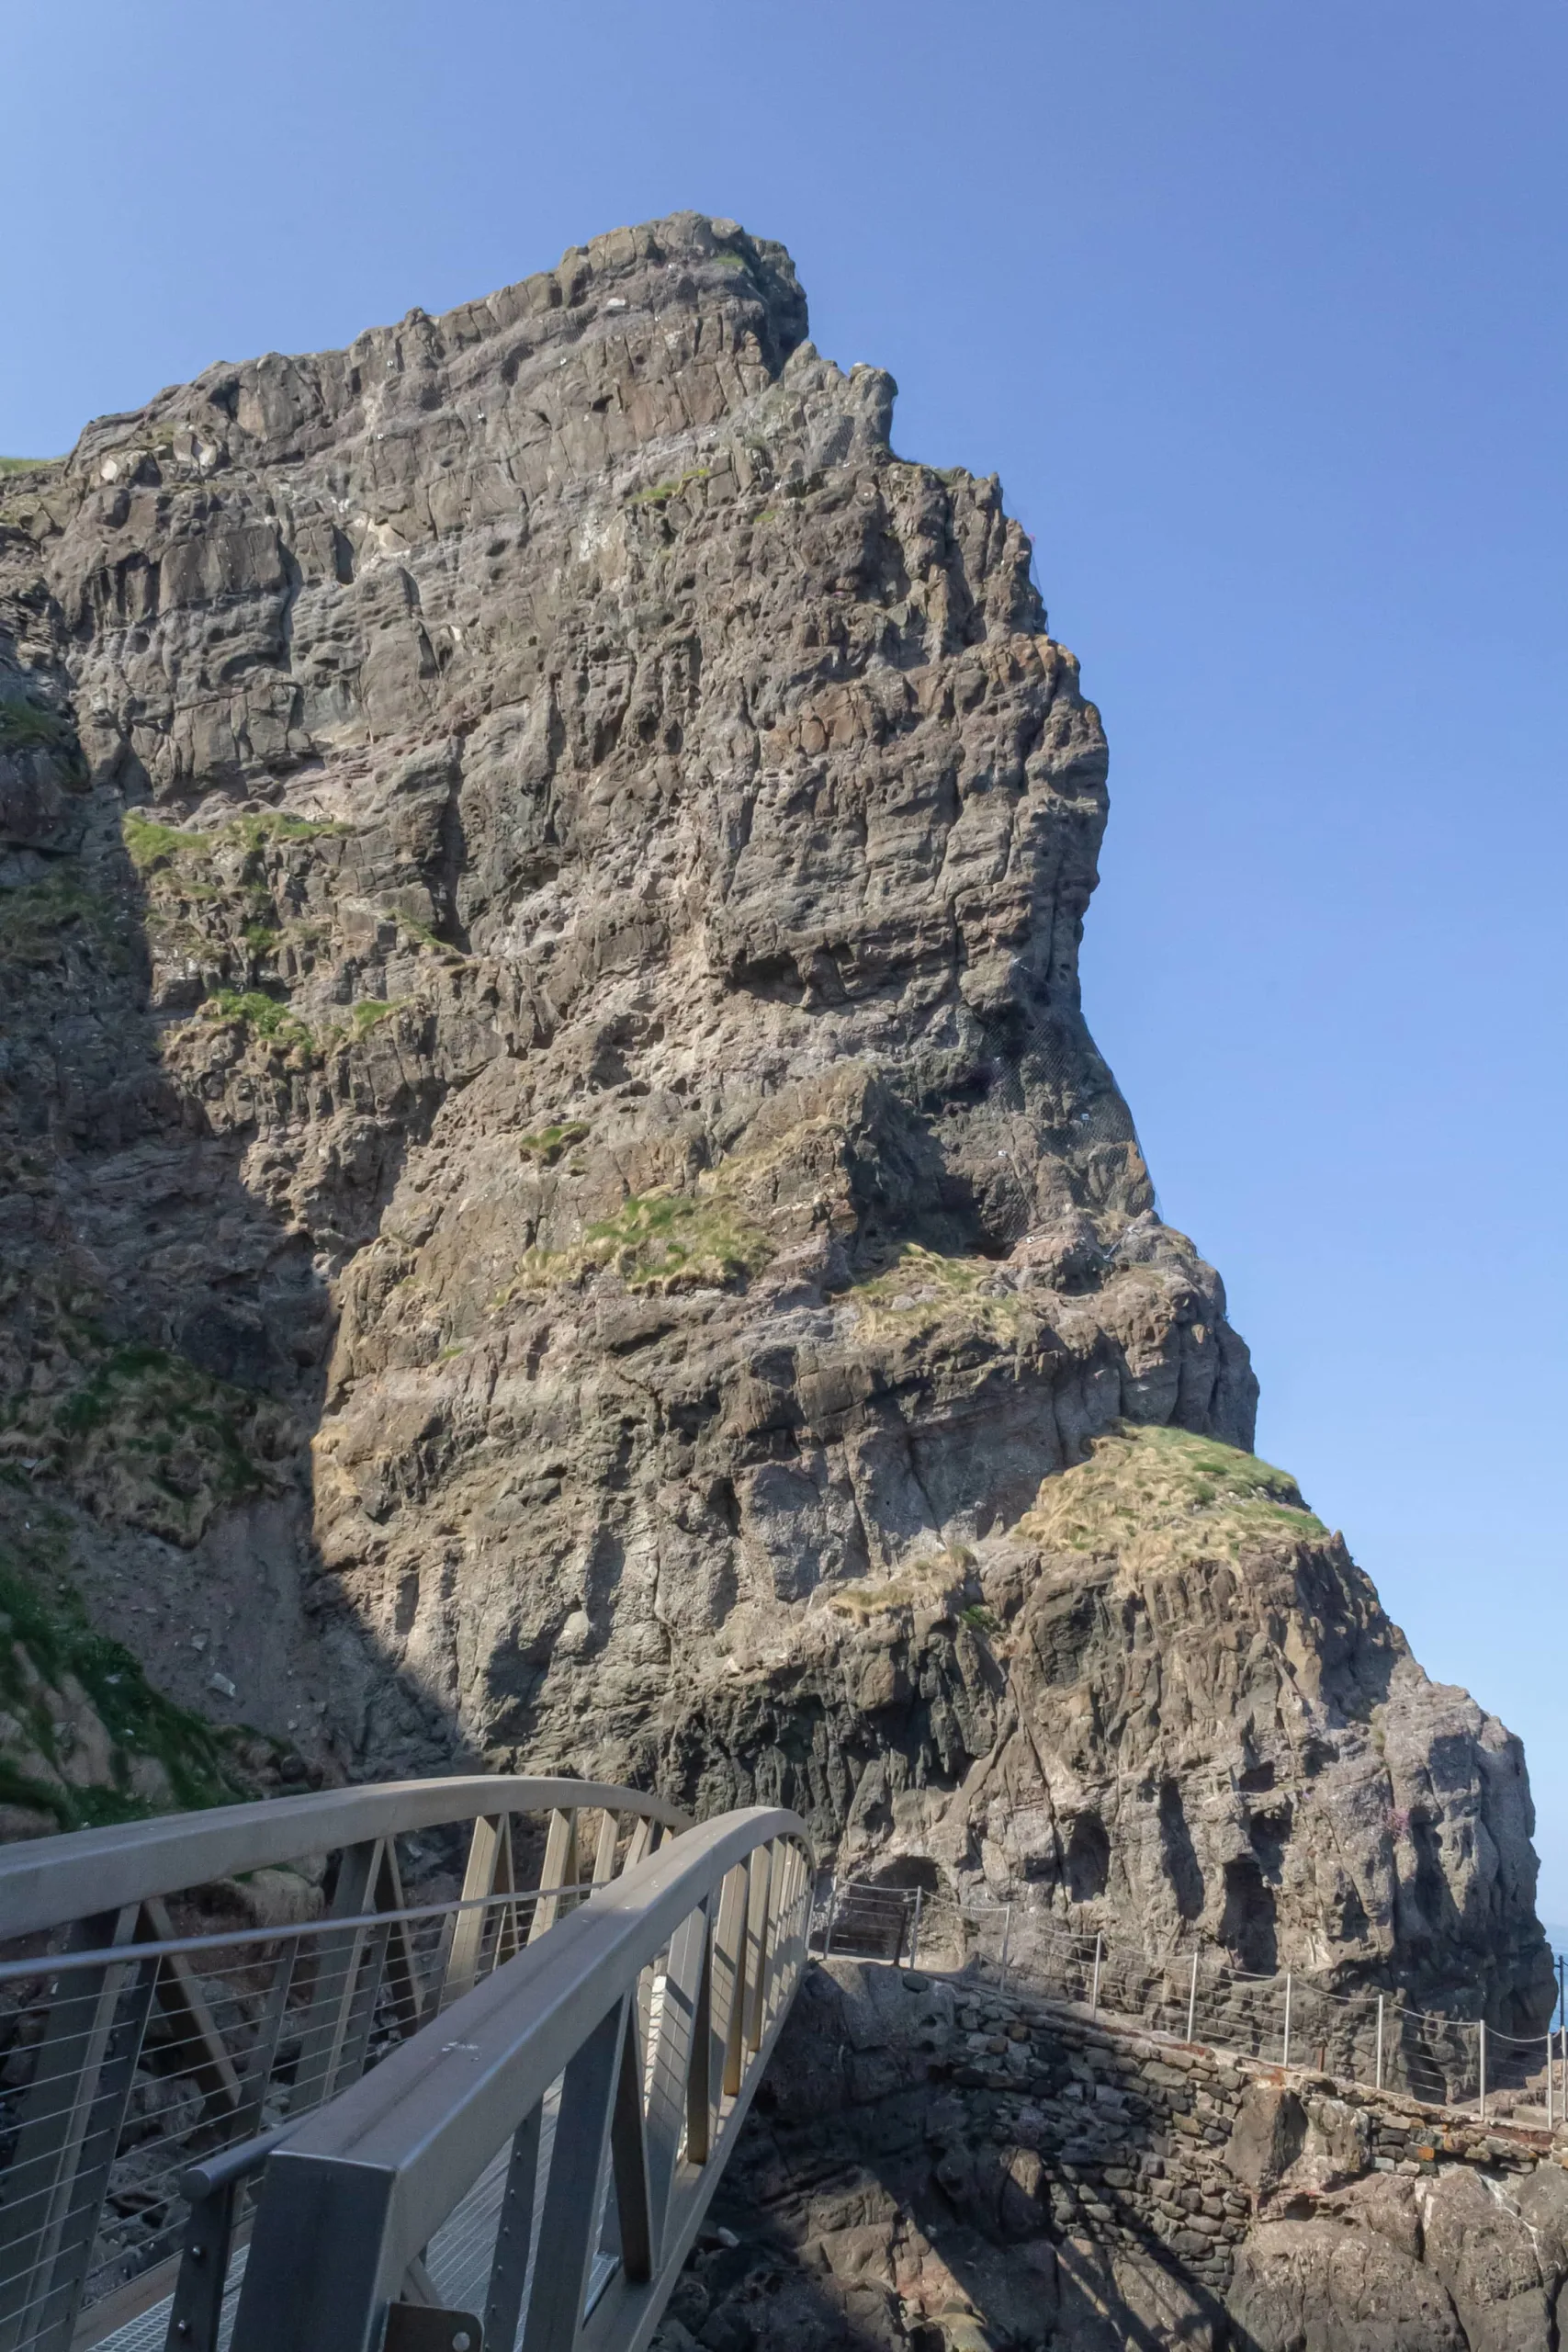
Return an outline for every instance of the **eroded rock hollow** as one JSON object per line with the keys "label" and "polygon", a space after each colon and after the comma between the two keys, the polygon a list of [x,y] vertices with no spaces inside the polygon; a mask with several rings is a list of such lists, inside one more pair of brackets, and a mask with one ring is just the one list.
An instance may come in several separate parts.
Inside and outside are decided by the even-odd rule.
{"label": "eroded rock hollow", "polygon": [[705,1808],[776,1794],[858,1867],[992,1889],[1166,1949],[1202,1936],[1253,1964],[1338,1970],[1533,2015],[1546,1996],[1518,1746],[1463,1694],[1429,1686],[1342,1545],[1251,1453],[1256,1384],[1214,1272],[1158,1217],[1131,1117],[1081,1014],[1077,955],[1106,812],[1106,744],[996,484],[896,456],[889,378],[818,356],[789,256],[733,225],[687,215],[605,237],[490,300],[366,334],[345,352],[222,367],[87,431],[68,461],[8,478],[0,502],[6,1461],[88,1607],[176,1690],[349,1771],[429,1770],[457,1754],[649,1780]]}

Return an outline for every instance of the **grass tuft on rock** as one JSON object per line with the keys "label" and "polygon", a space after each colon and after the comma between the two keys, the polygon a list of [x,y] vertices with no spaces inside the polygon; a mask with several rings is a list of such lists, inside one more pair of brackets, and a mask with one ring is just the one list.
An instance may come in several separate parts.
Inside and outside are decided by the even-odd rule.
{"label": "grass tuft on rock", "polygon": [[130,941],[123,910],[83,886],[73,863],[38,881],[0,889],[0,965],[33,967],[64,963],[72,944],[85,943],[112,956],[112,969],[126,967]]}
{"label": "grass tuft on rock", "polygon": [[76,734],[68,718],[29,698],[0,694],[0,753],[20,753],[33,751],[76,752]]}
{"label": "grass tuft on rock", "polygon": [[514,1289],[534,1290],[574,1283],[594,1270],[614,1270],[632,1292],[649,1294],[740,1286],[767,1263],[773,1251],[769,1236],[731,1200],[715,1187],[692,1194],[661,1189],[628,1198],[613,1216],[591,1224],[581,1244],[562,1251],[531,1250],[519,1264]]}
{"label": "grass tuft on rock", "polygon": [[991,1260],[942,1255],[914,1243],[904,1245],[892,1267],[853,1285],[842,1295],[865,1328],[891,1339],[918,1340],[954,1323],[998,1340],[1013,1340],[1020,1329],[1020,1305],[1014,1296],[985,1287],[997,1270]]}
{"label": "grass tuft on rock", "polygon": [[261,848],[271,842],[347,837],[353,833],[353,826],[339,821],[310,820],[277,811],[264,811],[243,815],[223,829],[220,838],[234,842],[248,849]]}
{"label": "grass tuft on rock", "polygon": [[399,1009],[404,1000],[367,999],[353,1004],[351,1014],[354,1036],[356,1040],[364,1037]]}
{"label": "grass tuft on rock", "polygon": [[1125,1424],[1094,1442],[1089,1460],[1046,1480],[1019,1531],[1048,1551],[1119,1557],[1136,1569],[1154,1569],[1195,1562],[1233,1561],[1263,1546],[1326,1541],[1329,1532],[1305,1504],[1292,1477],[1252,1454],[1177,1429]]}
{"label": "grass tuft on rock", "polygon": [[165,868],[177,859],[204,859],[210,855],[211,841],[202,832],[184,831],[129,811],[122,817],[122,835],[130,859],[140,874],[147,875]]}
{"label": "grass tuft on rock", "polygon": [[183,1355],[152,1345],[130,1343],[101,1348],[78,1336],[83,1377],[64,1391],[32,1391],[14,1400],[0,1418],[0,1449],[8,1459],[28,1459],[42,1476],[57,1481],[98,1519],[137,1526],[181,1545],[196,1543],[216,1514],[276,1488],[294,1438],[285,1408],[264,1396],[217,1379]]}
{"label": "grass tuft on rock", "polygon": [[544,1167],[553,1167],[564,1151],[587,1138],[591,1128],[581,1120],[570,1120],[549,1125],[541,1130],[522,1136],[518,1140],[518,1149],[521,1157],[536,1159]]}
{"label": "grass tuft on rock", "polygon": [[240,991],[221,988],[213,991],[201,1006],[203,1019],[241,1025],[280,1052],[311,1056],[317,1043],[310,1027],[294,1014],[288,1003],[259,990]]}

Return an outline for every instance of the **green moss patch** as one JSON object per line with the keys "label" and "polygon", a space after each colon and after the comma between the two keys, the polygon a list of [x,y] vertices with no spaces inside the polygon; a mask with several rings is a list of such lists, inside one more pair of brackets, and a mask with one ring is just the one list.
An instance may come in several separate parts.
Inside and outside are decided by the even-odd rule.
{"label": "green moss patch", "polygon": [[240,1025],[280,1052],[310,1057],[315,1050],[317,1042],[310,1027],[294,1014],[288,1002],[257,990],[215,989],[201,1007],[201,1018]]}
{"label": "green moss patch", "polygon": [[293,1431],[282,1408],[269,1400],[215,1379],[184,1356],[156,1347],[131,1344],[105,1348],[84,1337],[77,1342],[84,1377],[65,1391],[28,1392],[12,1402],[5,1419],[8,1453],[28,1453],[42,1476],[59,1481],[100,1518],[137,1525],[175,1543],[193,1544],[220,1512],[278,1487],[278,1465],[293,1448]]}
{"label": "green moss patch", "polygon": [[553,1166],[563,1152],[587,1137],[590,1132],[588,1125],[581,1121],[568,1121],[550,1125],[539,1131],[525,1135],[518,1139],[518,1150],[524,1158],[536,1159],[547,1167]]}
{"label": "green moss patch", "polygon": [[38,882],[0,891],[0,966],[41,967],[62,961],[74,936],[86,936],[97,947],[127,947],[126,921],[122,909],[85,888],[69,865]]}
{"label": "green moss patch", "polygon": [[612,1268],[633,1292],[667,1293],[683,1289],[739,1287],[768,1262],[773,1248],[766,1233],[715,1185],[694,1195],[662,1189],[629,1198],[614,1216],[591,1224],[580,1246],[562,1251],[531,1250],[519,1265],[515,1287],[532,1290],[579,1280],[588,1272]]}
{"label": "green moss patch", "polygon": [[700,467],[688,469],[681,475],[631,494],[629,503],[634,505],[649,506],[664,504],[676,496],[691,483],[709,479],[709,468]]}
{"label": "green moss patch", "polygon": [[346,824],[308,820],[273,811],[246,814],[211,833],[171,826],[135,811],[127,811],[122,820],[122,833],[130,860],[143,875],[164,871],[177,862],[209,861],[216,851],[226,846],[253,853],[276,843],[346,836],[354,830]]}
{"label": "green moss patch", "polygon": [[1140,1569],[1237,1558],[1263,1545],[1325,1542],[1329,1531],[1307,1508],[1292,1477],[1250,1453],[1175,1429],[1126,1425],[1095,1442],[1089,1460],[1045,1481],[1021,1530],[1046,1549],[1103,1557],[1118,1555]]}
{"label": "green moss patch", "polygon": [[[908,1562],[895,1577],[881,1579],[871,1577],[855,1578],[832,1592],[828,1604],[830,1611],[863,1623],[874,1617],[902,1611],[947,1610],[952,1607],[954,1585],[961,1585],[974,1556],[964,1545],[953,1545],[938,1555],[923,1554]],[[964,1621],[972,1623],[986,1612],[970,1608],[958,1611]]]}
{"label": "green moss patch", "polygon": [[863,1325],[890,1338],[917,1339],[954,1323],[998,1340],[1010,1340],[1018,1333],[1021,1318],[1020,1302],[1010,1295],[992,1295],[982,1286],[996,1271],[990,1260],[942,1255],[917,1244],[907,1244],[890,1268],[851,1287],[843,1297]]}
{"label": "green moss patch", "polygon": [[25,697],[0,695],[0,753],[17,753],[38,750],[77,752],[76,733],[69,718],[49,707]]}
{"label": "green moss patch", "polygon": [[353,829],[349,824],[330,820],[312,820],[276,811],[266,811],[243,815],[220,830],[218,837],[253,850],[276,842],[305,841],[320,838],[343,838],[352,834]]}
{"label": "green moss patch", "polygon": [[364,1037],[399,1009],[402,1000],[371,1000],[360,1001],[352,1007],[351,1017],[354,1036],[356,1040]]}
{"label": "green moss patch", "polygon": [[129,811],[122,819],[122,835],[130,862],[144,876],[165,868],[177,860],[202,860],[210,857],[211,839],[197,831],[183,831]]}
{"label": "green moss patch", "polygon": [[[255,1794],[232,1753],[235,1737],[176,1705],[149,1682],[138,1660],[120,1645],[93,1631],[77,1592],[59,1577],[64,1544],[59,1516],[29,1502],[33,1529],[0,1532],[0,1801],[43,1814],[62,1831],[146,1816],[161,1808],[132,1784],[137,1778],[166,1785],[169,1804],[183,1811],[233,1802]],[[72,1685],[84,1695],[107,1740],[107,1775],[80,1788],[63,1776],[79,1736],[72,1718],[82,1712]],[[137,1774],[149,1762],[160,1770]]]}

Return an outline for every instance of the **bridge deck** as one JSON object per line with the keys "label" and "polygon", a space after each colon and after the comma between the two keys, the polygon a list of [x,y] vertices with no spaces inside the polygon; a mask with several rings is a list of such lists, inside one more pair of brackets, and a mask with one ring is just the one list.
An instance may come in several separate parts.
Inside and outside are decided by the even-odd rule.
{"label": "bridge deck", "polygon": [[[426,2256],[426,2268],[443,2304],[453,2309],[483,2312],[510,2151],[503,2147],[433,2240]],[[172,2293],[107,2335],[90,2339],[96,2352],[164,2352],[172,2310]],[[554,2146],[559,2103],[558,2086],[546,2101],[541,2125],[540,2194],[536,2210],[520,2336],[536,2258],[544,2191]],[[231,2260],[216,2352],[228,2352],[249,2248],[241,2247]],[[590,2286],[589,2307],[615,2267],[614,2257],[599,2255]],[[489,2352],[513,2352],[512,2347],[491,2346]]]}

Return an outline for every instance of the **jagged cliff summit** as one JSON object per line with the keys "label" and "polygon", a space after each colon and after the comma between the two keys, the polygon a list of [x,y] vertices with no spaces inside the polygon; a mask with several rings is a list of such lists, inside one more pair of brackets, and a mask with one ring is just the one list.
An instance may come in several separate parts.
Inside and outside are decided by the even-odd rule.
{"label": "jagged cliff summit", "polygon": [[[860,1869],[998,1890],[1165,1951],[1201,1936],[1251,1966],[1306,1965],[1531,2017],[1547,1997],[1521,1751],[1464,1693],[1429,1684],[1337,1538],[1251,1453],[1256,1385],[1214,1272],[1158,1217],[1131,1116],[1081,1015],[1077,955],[1107,808],[1104,735],[1031,583],[1031,544],[989,481],[895,456],[890,378],[818,356],[789,255],[728,222],[689,214],[603,237],[492,299],[367,334],[344,352],[221,367],[86,431],[69,459],[0,482],[5,1503],[35,1578],[61,1577],[174,1693],[355,1773],[432,1770],[458,1754],[655,1781],[701,1807],[777,1794]],[[11,1826],[48,1826],[48,1789],[84,1770],[12,1711]]]}

